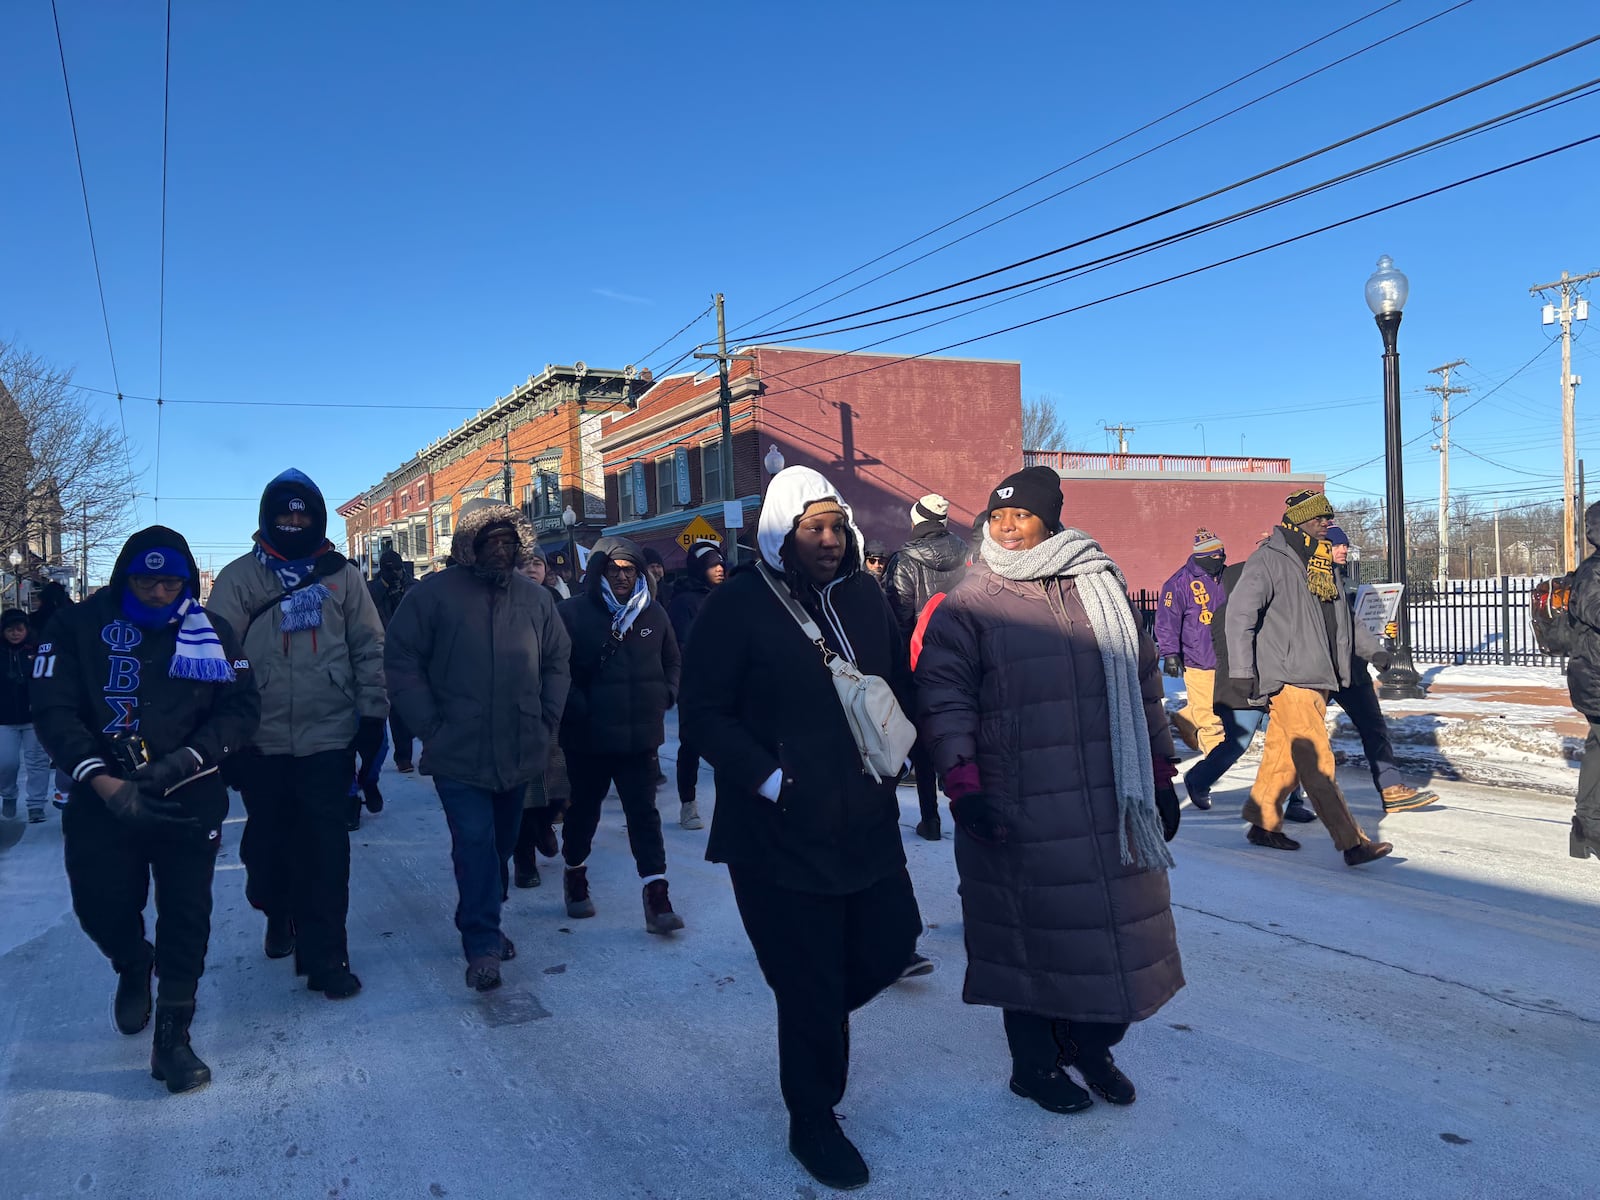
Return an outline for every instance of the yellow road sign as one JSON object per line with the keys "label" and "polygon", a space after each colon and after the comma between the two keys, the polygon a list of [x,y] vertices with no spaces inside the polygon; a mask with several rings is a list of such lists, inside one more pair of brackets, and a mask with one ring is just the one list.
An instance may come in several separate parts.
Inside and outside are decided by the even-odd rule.
{"label": "yellow road sign", "polygon": [[676,540],[686,551],[698,541],[714,541],[720,545],[724,538],[702,517],[697,517],[681,531]]}

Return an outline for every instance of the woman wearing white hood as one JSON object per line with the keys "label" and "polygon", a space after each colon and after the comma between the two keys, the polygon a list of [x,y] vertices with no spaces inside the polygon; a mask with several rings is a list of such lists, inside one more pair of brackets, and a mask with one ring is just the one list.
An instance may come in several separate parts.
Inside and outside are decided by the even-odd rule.
{"label": "woman wearing white hood", "polygon": [[740,915],[777,1004],[781,1089],[790,1114],[790,1151],[815,1178],[833,1188],[867,1183],[867,1166],[837,1125],[834,1109],[844,1095],[849,1055],[848,1015],[898,979],[913,955],[922,923],[904,861],[895,780],[868,774],[822,653],[792,616],[779,592],[797,602],[819,630],[828,650],[889,681],[908,708],[909,679],[903,643],[881,590],[861,569],[862,538],[836,489],[809,467],[790,467],[771,480],[759,522],[760,563],[738,571],[707,598],[684,668],[679,714],[684,734],[714,768],[717,798],[706,858],[727,864]]}

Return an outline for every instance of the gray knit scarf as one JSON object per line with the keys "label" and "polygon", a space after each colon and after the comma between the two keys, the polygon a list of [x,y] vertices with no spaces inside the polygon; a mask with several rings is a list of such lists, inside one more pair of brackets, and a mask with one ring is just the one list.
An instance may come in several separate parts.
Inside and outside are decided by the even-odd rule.
{"label": "gray knit scarf", "polygon": [[1065,529],[1029,550],[1008,551],[993,540],[985,526],[982,555],[992,572],[1013,582],[1040,582],[1063,577],[1073,578],[1101,656],[1108,694],[1114,773],[1119,811],[1119,847],[1122,863],[1164,870],[1176,865],[1164,841],[1156,804],[1150,741],[1139,676],[1139,632],[1120,570],[1094,540],[1078,529]]}

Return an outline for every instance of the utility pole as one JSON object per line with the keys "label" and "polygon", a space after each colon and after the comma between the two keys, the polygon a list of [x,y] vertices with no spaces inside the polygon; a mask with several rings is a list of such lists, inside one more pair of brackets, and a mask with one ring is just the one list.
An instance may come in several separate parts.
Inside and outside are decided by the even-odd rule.
{"label": "utility pole", "polygon": [[1495,501],[1494,506],[1495,567],[1496,578],[1503,578],[1501,562],[1501,543],[1498,501]]}
{"label": "utility pole", "polygon": [[1450,397],[1455,394],[1464,394],[1472,390],[1467,387],[1451,387],[1450,376],[1453,369],[1466,365],[1466,360],[1456,360],[1432,369],[1430,373],[1441,375],[1442,385],[1432,385],[1425,389],[1441,397],[1441,412],[1436,418],[1440,426],[1440,439],[1432,448],[1441,452],[1440,467],[1438,579],[1442,582],[1449,577],[1449,410]]}
{"label": "utility pole", "polygon": [[504,423],[503,491],[503,497],[506,504],[515,506],[512,490],[512,464],[510,454],[510,426],[508,417]]}
{"label": "utility pole", "polygon": [[[718,351],[714,354],[695,351],[693,358],[704,360],[716,360],[718,364],[721,426],[721,452],[724,500],[732,501],[737,499],[734,477],[734,462],[731,417],[731,392],[729,380],[729,362],[736,359],[753,359],[754,355],[730,355],[727,348],[724,297],[723,293],[716,293],[713,298],[717,316],[718,338]],[[738,564],[738,530],[729,527],[726,560],[730,569]]]}
{"label": "utility pole", "polygon": [[80,602],[87,598],[88,568],[88,520],[87,505],[85,505],[82,520],[82,540],[80,548],[81,553],[82,573],[80,577],[79,600]]}
{"label": "utility pole", "polygon": [[1588,316],[1588,300],[1576,296],[1577,285],[1600,278],[1600,271],[1575,276],[1563,271],[1559,280],[1530,287],[1530,295],[1541,295],[1548,291],[1560,292],[1560,306],[1546,302],[1543,311],[1543,325],[1560,324],[1562,341],[1562,396],[1564,507],[1564,571],[1573,572],[1580,557],[1578,520],[1575,508],[1576,449],[1575,442],[1575,390],[1582,378],[1571,373],[1571,325],[1574,320],[1586,320]]}
{"label": "utility pole", "polygon": [[1114,433],[1118,436],[1119,448],[1118,455],[1127,455],[1127,442],[1126,435],[1137,431],[1134,427],[1127,427],[1119,423],[1117,426],[1103,425],[1103,429],[1109,433]]}

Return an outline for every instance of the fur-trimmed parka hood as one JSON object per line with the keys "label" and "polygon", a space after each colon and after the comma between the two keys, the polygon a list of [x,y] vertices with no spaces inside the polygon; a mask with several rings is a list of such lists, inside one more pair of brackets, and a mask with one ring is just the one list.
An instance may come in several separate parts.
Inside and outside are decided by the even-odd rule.
{"label": "fur-trimmed parka hood", "polygon": [[502,502],[490,499],[475,499],[461,506],[452,540],[450,557],[455,565],[470,568],[476,564],[475,544],[490,526],[501,524],[509,525],[516,533],[519,543],[519,560],[536,550],[537,538],[530,522],[520,510]]}

